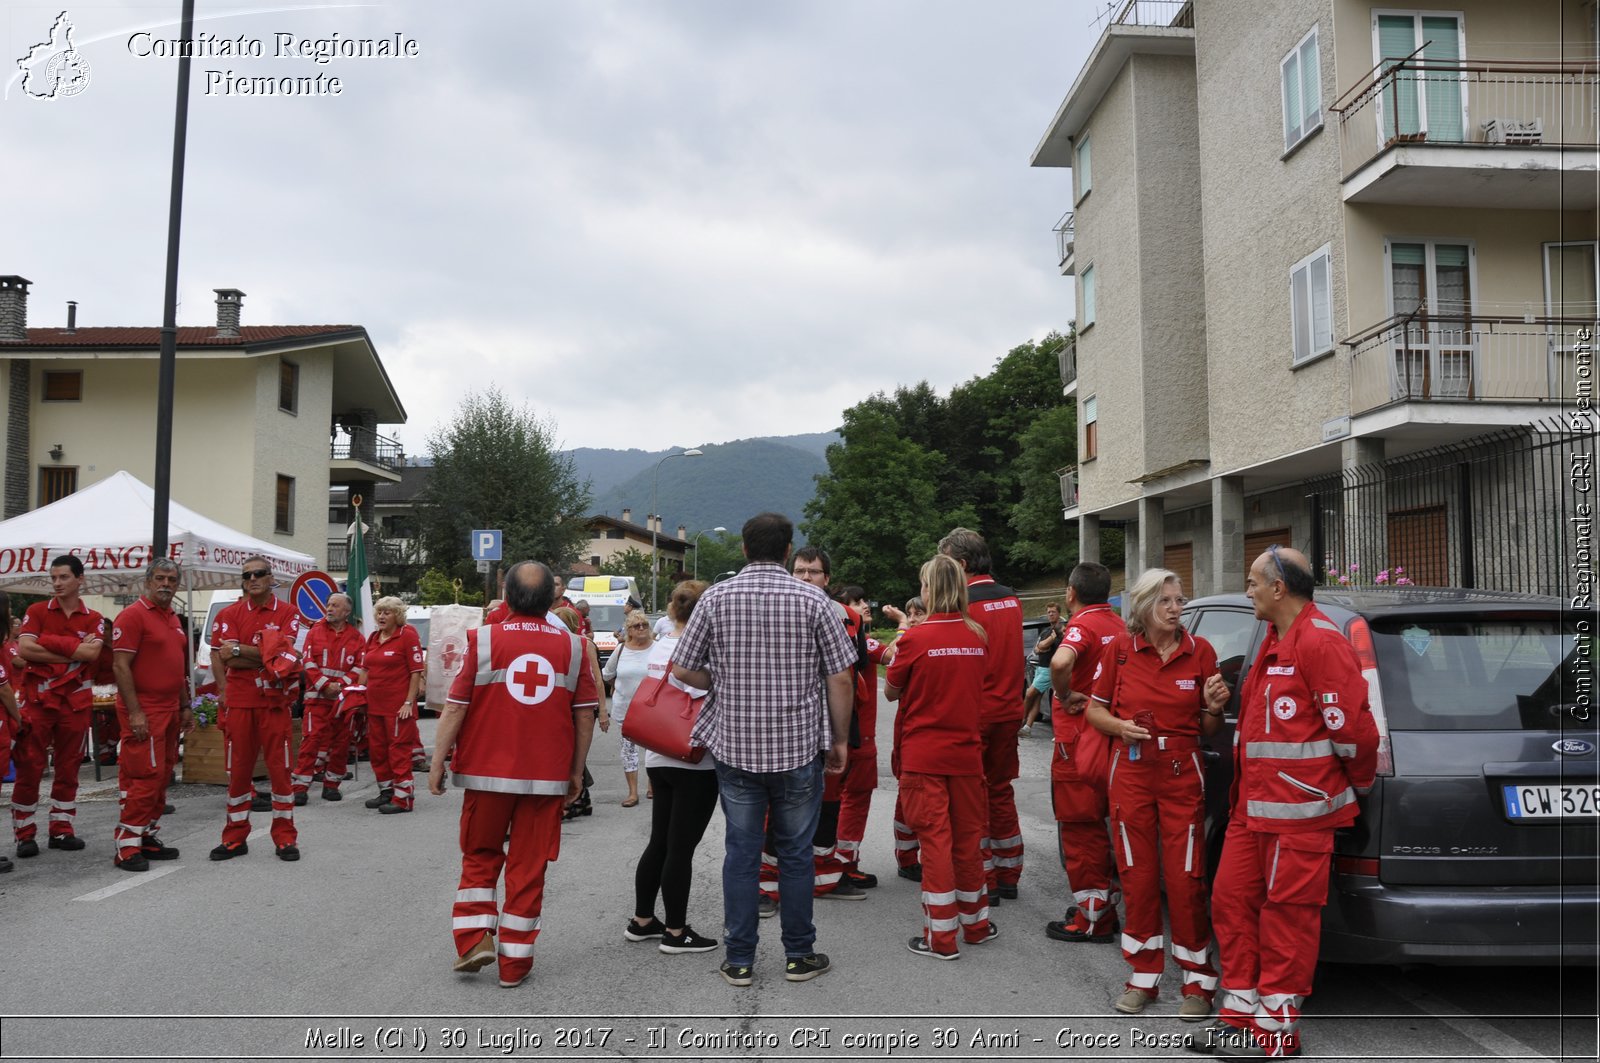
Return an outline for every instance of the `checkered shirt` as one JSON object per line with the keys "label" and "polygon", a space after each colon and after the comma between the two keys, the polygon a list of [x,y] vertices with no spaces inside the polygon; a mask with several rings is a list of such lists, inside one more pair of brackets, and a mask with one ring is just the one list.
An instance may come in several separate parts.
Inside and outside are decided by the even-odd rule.
{"label": "checkered shirt", "polygon": [[780,564],[766,562],[750,563],[734,577],[707,590],[698,602],[674,654],[672,663],[691,670],[709,669],[712,678],[709,696],[691,734],[694,742],[707,748],[717,761],[753,773],[775,773],[801,767],[831,745],[824,677],[852,668],[858,654],[824,591],[791,576]]}

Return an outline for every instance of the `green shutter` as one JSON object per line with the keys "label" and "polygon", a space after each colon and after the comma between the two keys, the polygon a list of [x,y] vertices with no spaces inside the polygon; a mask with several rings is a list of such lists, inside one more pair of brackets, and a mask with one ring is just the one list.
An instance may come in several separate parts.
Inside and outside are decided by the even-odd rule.
{"label": "green shutter", "polygon": [[[1429,140],[1456,143],[1463,142],[1461,87],[1459,74],[1435,70],[1427,76],[1425,88]],[[1421,18],[1422,42],[1427,42],[1423,54],[1426,59],[1443,63],[1458,63],[1461,58],[1458,22],[1454,17],[1425,17]]]}
{"label": "green shutter", "polygon": [[[1415,134],[1420,128],[1417,104],[1417,85],[1415,72],[1403,71],[1384,89],[1381,140],[1386,141],[1398,134]],[[1378,20],[1378,42],[1380,63],[1386,71],[1417,49],[1415,18],[1409,15],[1379,15]]]}
{"label": "green shutter", "polygon": [[1284,60],[1281,72],[1284,96],[1285,134],[1286,148],[1297,142],[1303,134],[1302,121],[1302,100],[1299,52],[1293,52]]}
{"label": "green shutter", "polygon": [[1313,36],[1302,48],[1299,55],[1302,100],[1301,121],[1303,133],[1309,126],[1321,121],[1320,108],[1321,93],[1319,53],[1317,38]]}

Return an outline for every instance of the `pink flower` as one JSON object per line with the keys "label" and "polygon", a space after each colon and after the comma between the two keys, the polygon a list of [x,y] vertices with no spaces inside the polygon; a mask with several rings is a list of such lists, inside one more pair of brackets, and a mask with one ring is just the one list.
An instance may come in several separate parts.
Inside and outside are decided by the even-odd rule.
{"label": "pink flower", "polygon": [[1340,585],[1348,585],[1350,581],[1348,575],[1339,575],[1338,581]]}
{"label": "pink flower", "polygon": [[1374,577],[1374,582],[1380,585],[1388,583],[1390,575],[1388,570],[1384,570]]}
{"label": "pink flower", "polygon": [[1352,562],[1350,568],[1351,573],[1359,572],[1359,567],[1358,563]]}
{"label": "pink flower", "polygon": [[1413,585],[1413,581],[1405,577],[1401,577],[1396,581],[1398,585],[1408,586]]}

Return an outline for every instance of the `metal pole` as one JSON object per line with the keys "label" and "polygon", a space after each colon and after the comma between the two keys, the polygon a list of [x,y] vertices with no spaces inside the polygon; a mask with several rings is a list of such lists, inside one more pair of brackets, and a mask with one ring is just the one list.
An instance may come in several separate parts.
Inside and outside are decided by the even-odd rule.
{"label": "metal pole", "polygon": [[651,529],[651,554],[652,574],[651,585],[652,591],[651,612],[656,612],[658,608],[658,579],[659,573],[658,550],[658,539],[656,517],[658,506],[660,465],[671,455],[667,455],[658,462],[654,470],[651,511],[647,516]]}
{"label": "metal pole", "polygon": [[195,0],[183,0],[172,157],[163,317],[160,340],[152,545],[152,558],[167,554],[171,471],[172,427],[174,412],[177,289],[188,105]]}

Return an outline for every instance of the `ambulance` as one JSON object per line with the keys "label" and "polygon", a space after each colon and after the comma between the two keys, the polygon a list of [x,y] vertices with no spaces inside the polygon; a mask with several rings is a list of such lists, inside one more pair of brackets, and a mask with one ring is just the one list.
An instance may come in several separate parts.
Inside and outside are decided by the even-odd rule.
{"label": "ambulance", "polygon": [[622,630],[626,604],[630,597],[637,599],[636,581],[633,577],[599,575],[595,576],[573,576],[566,585],[566,597],[575,604],[582,600],[589,604],[589,623],[602,666],[618,646],[618,633]]}

